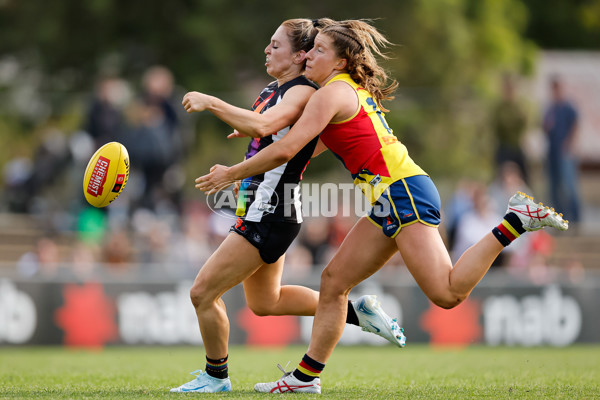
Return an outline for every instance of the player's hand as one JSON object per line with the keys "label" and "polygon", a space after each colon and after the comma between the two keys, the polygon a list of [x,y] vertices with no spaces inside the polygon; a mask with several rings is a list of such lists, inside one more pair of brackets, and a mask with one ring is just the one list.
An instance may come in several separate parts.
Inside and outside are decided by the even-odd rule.
{"label": "player's hand", "polygon": [[197,92],[189,92],[183,97],[182,104],[188,113],[196,112],[200,112],[206,110],[209,106],[211,102],[212,96],[207,95],[203,93]]}
{"label": "player's hand", "polygon": [[247,137],[249,136],[245,134],[238,131],[239,130],[234,130],[234,131],[226,137],[229,139],[234,138],[238,138]]}
{"label": "player's hand", "polygon": [[229,177],[229,173],[230,167],[218,164],[211,167],[209,174],[199,177],[195,181],[196,184],[195,187],[200,190],[204,192],[208,195],[218,192],[220,190],[225,188],[234,183],[234,181]]}
{"label": "player's hand", "polygon": [[241,182],[240,180],[236,180],[233,187],[234,196],[235,194],[236,199],[238,198],[239,190],[241,186]]}

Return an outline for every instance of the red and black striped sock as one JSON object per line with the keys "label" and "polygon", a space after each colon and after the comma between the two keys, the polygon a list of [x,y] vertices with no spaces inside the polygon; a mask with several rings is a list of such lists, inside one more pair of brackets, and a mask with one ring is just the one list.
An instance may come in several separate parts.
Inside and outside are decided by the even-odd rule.
{"label": "red and black striped sock", "polygon": [[511,212],[506,214],[502,222],[496,227],[492,231],[493,234],[502,245],[506,247],[522,234],[525,230],[522,225],[522,223],[518,216],[515,213]]}
{"label": "red and black striped sock", "polygon": [[293,372],[294,377],[301,381],[305,382],[309,382],[314,379],[319,377],[325,366],[325,364],[323,364],[310,358],[306,353],[298,366]]}
{"label": "red and black striped sock", "polygon": [[206,356],[206,367],[205,369],[207,374],[212,377],[220,379],[224,379],[228,377],[228,365],[227,363],[228,359],[228,355],[224,358],[218,359],[211,359]]}

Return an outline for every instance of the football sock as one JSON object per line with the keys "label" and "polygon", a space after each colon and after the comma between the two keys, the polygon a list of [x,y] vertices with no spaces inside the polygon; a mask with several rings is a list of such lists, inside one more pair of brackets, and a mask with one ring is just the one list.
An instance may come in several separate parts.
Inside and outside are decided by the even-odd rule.
{"label": "football sock", "polygon": [[302,360],[296,369],[292,373],[294,377],[301,381],[305,382],[309,382],[314,379],[319,377],[325,366],[325,364],[323,364],[310,358],[306,353]]}
{"label": "football sock", "polygon": [[496,238],[502,245],[506,247],[522,234],[525,230],[522,225],[522,223],[518,216],[512,212],[508,212],[505,216],[502,222],[496,227],[491,231]]}
{"label": "football sock", "polygon": [[348,308],[346,322],[348,324],[359,326],[359,322],[358,317],[355,311],[351,301],[349,299],[348,304]]}
{"label": "football sock", "polygon": [[228,355],[224,358],[218,359],[216,360],[206,357],[206,367],[205,369],[207,374],[212,377],[220,379],[224,379],[228,377],[228,364],[227,366]]}

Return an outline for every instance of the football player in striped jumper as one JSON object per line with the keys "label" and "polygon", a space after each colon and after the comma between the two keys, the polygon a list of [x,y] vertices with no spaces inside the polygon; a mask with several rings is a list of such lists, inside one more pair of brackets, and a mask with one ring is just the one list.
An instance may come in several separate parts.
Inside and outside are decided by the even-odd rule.
{"label": "football player in striped jumper", "polygon": [[335,255],[322,273],[319,302],[313,326],[311,341],[308,350],[294,371],[287,373],[277,381],[257,384],[254,389],[261,392],[282,393],[300,392],[321,393],[320,376],[344,329],[344,314],[349,293],[353,287],[379,270],[392,255],[399,251],[407,267],[419,286],[432,302],[442,308],[450,309],[464,301],[489,268],[502,249],[525,232],[550,226],[565,231],[569,223],[552,209],[534,203],[530,197],[519,192],[511,198],[504,219],[477,243],[464,252],[454,266],[438,230],[440,219],[440,197],[432,179],[410,157],[405,146],[395,136],[386,121],[381,101],[390,99],[397,83],[388,84],[387,73],[377,64],[376,55],[385,56],[382,51],[390,42],[365,20],[348,20],[324,27],[316,37],[313,49],[307,53],[306,76],[321,87],[309,100],[302,115],[286,137],[252,158],[231,167],[213,166],[210,173],[196,179],[198,188],[209,193],[224,182],[251,176],[286,162],[301,148],[320,134],[320,139],[342,162],[373,206],[369,214],[360,219],[348,234]]}
{"label": "football player in striped jumper", "polygon": [[[227,237],[200,270],[191,289],[191,299],[196,311],[206,353],[205,373],[199,370],[192,373],[196,378],[170,391],[175,392],[219,392],[231,390],[228,368],[229,321],[222,295],[236,285],[243,282],[247,305],[257,315],[288,315],[313,316],[317,306],[319,293],[307,287],[281,284],[285,252],[299,232],[302,220],[298,187],[302,174],[315,150],[317,140],[315,137],[284,164],[242,181],[238,199],[237,220]],[[301,114],[307,101],[316,90],[316,86],[303,75],[306,54],[312,47],[317,30],[309,19],[292,19],[284,22],[278,27],[265,51],[267,73],[276,79],[262,91],[252,107],[252,111],[233,106],[215,97],[193,91],[185,95],[182,104],[188,112],[209,111],[235,129],[232,137],[251,136],[245,159],[249,159],[283,138]],[[378,334],[400,347],[404,346],[405,338],[400,327],[382,309],[374,296],[368,295],[348,304],[342,312],[348,323],[360,326],[366,331]]]}

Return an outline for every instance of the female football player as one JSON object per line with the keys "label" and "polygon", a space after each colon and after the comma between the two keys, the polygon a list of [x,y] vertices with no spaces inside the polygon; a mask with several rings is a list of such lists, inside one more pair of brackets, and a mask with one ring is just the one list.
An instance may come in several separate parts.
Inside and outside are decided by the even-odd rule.
{"label": "female football player", "polygon": [[[232,390],[227,367],[228,354],[229,322],[221,295],[243,281],[247,305],[257,315],[289,315],[314,316],[320,293],[306,287],[291,285],[280,286],[284,262],[284,254],[300,230],[302,218],[298,188],[302,173],[315,150],[317,139],[313,138],[302,146],[295,155],[282,165],[242,181],[239,193],[237,214],[239,218],[224,241],[199,271],[191,290],[191,299],[195,308],[206,352],[206,368],[191,381],[171,390],[175,392],[219,392]],[[278,27],[265,51],[267,73],[276,79],[261,92],[251,111],[235,107],[217,98],[198,92],[191,92],[185,95],[182,104],[189,113],[208,110],[235,129],[233,136],[252,136],[245,158],[250,159],[283,138],[301,114],[309,98],[317,87],[303,75],[306,54],[312,47],[317,30],[309,19],[292,19],[284,22]],[[405,339],[398,324],[383,311],[374,296],[363,296],[354,303],[348,302],[343,318],[385,338],[400,347],[404,346]]]}
{"label": "female football player", "polygon": [[313,49],[307,53],[306,76],[321,86],[309,100],[301,117],[285,137],[252,158],[231,167],[219,165],[212,167],[210,173],[195,180],[198,188],[209,193],[224,183],[256,174],[286,162],[304,146],[320,134],[320,140],[341,159],[373,206],[372,210],[355,224],[322,274],[319,300],[309,348],[296,369],[274,382],[256,384],[256,391],[273,393],[294,392],[321,393],[319,376],[342,333],[348,294],[353,287],[379,270],[392,255],[399,251],[407,267],[424,293],[438,306],[449,309],[461,303],[483,277],[501,250],[526,231],[541,229],[547,225],[565,231],[569,224],[552,210],[534,203],[530,197],[520,193],[510,199],[507,213],[501,223],[465,252],[454,266],[438,230],[440,219],[440,197],[431,179],[409,156],[406,148],[393,134],[384,117],[381,101],[389,99],[397,83],[387,84],[388,76],[375,60],[375,55],[384,56],[381,49],[390,43],[374,27],[362,20],[349,20],[324,27],[317,35]]}

